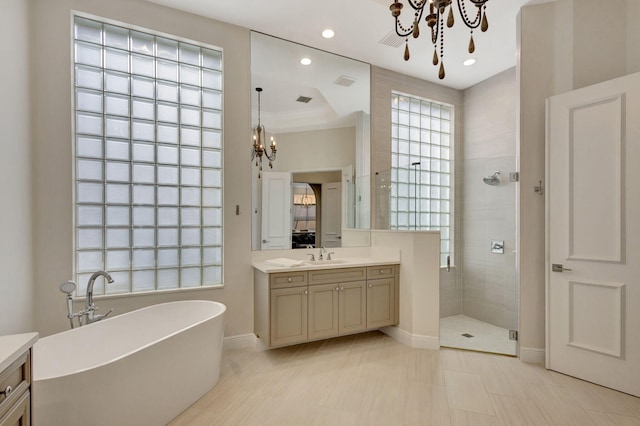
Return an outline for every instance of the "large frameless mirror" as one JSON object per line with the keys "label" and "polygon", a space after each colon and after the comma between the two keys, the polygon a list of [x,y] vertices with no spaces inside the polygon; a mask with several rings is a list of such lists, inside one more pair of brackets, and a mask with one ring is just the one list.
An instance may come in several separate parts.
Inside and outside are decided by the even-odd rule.
{"label": "large frameless mirror", "polygon": [[[253,162],[252,169],[252,249],[259,250],[316,247],[338,247],[343,245],[343,234],[351,229],[370,229],[370,68],[368,64],[252,31],[251,40],[252,126],[256,127],[259,118],[266,131],[265,148],[268,154],[271,137],[276,141],[277,153],[271,169],[265,155],[262,160],[262,172]],[[259,109],[257,88],[261,88]]]}

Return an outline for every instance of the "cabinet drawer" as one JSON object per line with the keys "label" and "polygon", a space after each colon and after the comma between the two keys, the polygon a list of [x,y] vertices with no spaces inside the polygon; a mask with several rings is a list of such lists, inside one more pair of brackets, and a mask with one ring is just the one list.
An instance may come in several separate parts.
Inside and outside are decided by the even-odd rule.
{"label": "cabinet drawer", "polygon": [[30,352],[27,352],[4,371],[0,373],[0,402],[0,417],[3,417],[6,413],[21,397],[29,388],[31,379],[30,360]]}
{"label": "cabinet drawer", "polygon": [[336,269],[329,269],[309,271],[309,285],[345,282],[365,280],[366,278],[366,272],[365,268],[338,268]]}
{"label": "cabinet drawer", "polygon": [[272,289],[292,287],[305,286],[307,285],[307,273],[303,271],[299,272],[287,272],[272,274],[270,274],[270,288]]}
{"label": "cabinet drawer", "polygon": [[0,426],[27,425],[31,425],[30,412],[30,392],[27,390],[19,400],[8,411],[5,415],[0,415]]}
{"label": "cabinet drawer", "polygon": [[394,277],[395,273],[395,265],[385,265],[381,266],[373,266],[367,267],[367,279],[389,278]]}

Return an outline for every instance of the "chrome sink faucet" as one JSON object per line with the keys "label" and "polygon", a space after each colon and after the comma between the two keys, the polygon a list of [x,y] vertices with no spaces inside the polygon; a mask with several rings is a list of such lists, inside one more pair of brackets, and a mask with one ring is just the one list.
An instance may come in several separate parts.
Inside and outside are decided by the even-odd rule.
{"label": "chrome sink faucet", "polygon": [[[96,280],[99,276],[103,276],[107,281],[107,283],[113,283],[114,281],[112,277],[108,273],[104,271],[98,271],[93,273],[89,279],[87,286],[85,304],[85,308],[82,312],[86,317],[86,323],[89,324],[100,320],[104,318],[110,314],[114,309],[110,309],[106,314],[100,315],[96,315],[94,311],[98,309],[95,305],[93,299],[93,288]],[[82,317],[80,317],[80,322],[82,326]]]}
{"label": "chrome sink faucet", "polygon": [[[318,260],[325,260],[329,261],[332,260],[331,257],[332,254],[335,254],[335,252],[328,252],[326,248],[323,245],[319,250],[319,256]],[[325,256],[326,253],[326,258]]]}

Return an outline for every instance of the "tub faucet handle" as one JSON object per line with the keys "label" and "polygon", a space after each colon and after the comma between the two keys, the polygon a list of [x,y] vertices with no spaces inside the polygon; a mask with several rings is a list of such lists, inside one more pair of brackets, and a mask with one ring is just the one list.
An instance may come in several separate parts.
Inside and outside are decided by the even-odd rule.
{"label": "tub faucet handle", "polygon": [[98,321],[107,317],[107,316],[115,309],[111,308],[105,314],[99,315],[94,315],[93,321]]}

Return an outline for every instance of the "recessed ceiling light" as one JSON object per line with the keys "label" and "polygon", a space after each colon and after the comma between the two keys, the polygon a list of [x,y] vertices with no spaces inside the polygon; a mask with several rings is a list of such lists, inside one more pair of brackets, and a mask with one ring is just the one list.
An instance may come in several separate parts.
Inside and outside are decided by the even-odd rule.
{"label": "recessed ceiling light", "polygon": [[477,60],[474,58],[469,58],[463,62],[463,65],[468,66],[470,66],[476,63]]}
{"label": "recessed ceiling light", "polygon": [[310,65],[312,62],[310,58],[307,57],[300,59],[300,63],[303,65]]}
{"label": "recessed ceiling light", "polygon": [[322,36],[327,39],[333,38],[335,34],[333,30],[329,29],[325,29],[322,33]]}

